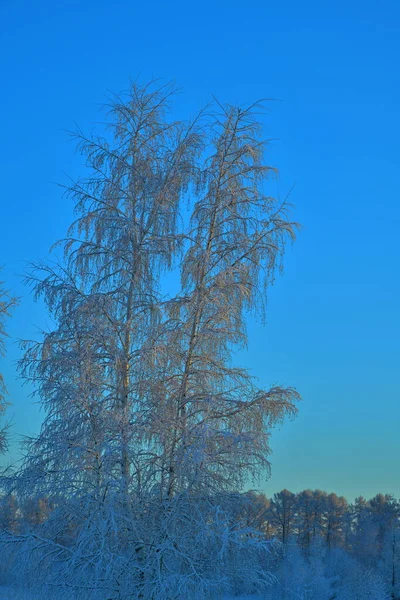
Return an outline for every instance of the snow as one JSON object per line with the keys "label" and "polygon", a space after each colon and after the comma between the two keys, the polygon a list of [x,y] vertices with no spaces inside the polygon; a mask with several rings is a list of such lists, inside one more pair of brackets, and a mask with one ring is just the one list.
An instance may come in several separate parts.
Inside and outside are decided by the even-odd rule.
{"label": "snow", "polygon": [[37,596],[36,597],[28,591],[18,589],[12,586],[0,586],[0,600],[39,600]]}
{"label": "snow", "polygon": [[[38,596],[32,592],[11,586],[0,586],[0,600],[40,600]],[[224,597],[224,600],[261,600],[261,598],[256,596],[234,596]]]}

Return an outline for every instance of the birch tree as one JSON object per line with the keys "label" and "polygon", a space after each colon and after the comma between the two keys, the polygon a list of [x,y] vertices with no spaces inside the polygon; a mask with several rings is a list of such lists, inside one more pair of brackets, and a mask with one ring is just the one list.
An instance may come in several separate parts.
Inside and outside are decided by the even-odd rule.
{"label": "birch tree", "polygon": [[[78,147],[86,155],[92,174],[90,178],[71,186],[67,191],[74,198],[79,217],[70,229],[65,248],[71,268],[88,291],[108,300],[101,307],[114,330],[115,352],[110,373],[114,381],[114,397],[115,419],[118,429],[119,462],[122,492],[127,499],[131,482],[131,467],[135,461],[138,470],[136,480],[141,479],[140,467],[129,453],[136,444],[142,445],[143,439],[136,440],[133,435],[132,418],[134,414],[140,421],[143,406],[139,388],[141,363],[140,352],[142,345],[160,316],[158,307],[160,274],[170,266],[180,240],[176,230],[179,202],[195,175],[195,160],[202,146],[197,126],[164,120],[169,100],[174,91],[171,87],[140,88],[134,85],[128,103],[117,98],[111,107],[112,127],[116,147],[112,149],[104,139],[88,139],[78,133]],[[83,235],[83,240],[76,238],[74,234]]]}
{"label": "birch tree", "polygon": [[108,460],[111,437],[107,417],[111,408],[110,396],[112,388],[107,370],[107,362],[110,345],[104,343],[110,332],[109,324],[98,315],[98,297],[86,296],[74,286],[74,282],[66,273],[48,266],[42,266],[41,275],[47,274],[38,285],[37,293],[43,294],[54,318],[58,320],[58,327],[45,335],[42,342],[25,342],[25,355],[21,363],[21,371],[24,378],[36,386],[34,394],[40,397],[46,412],[40,435],[25,442],[27,452],[22,481],[31,496],[36,493],[62,501],[84,491],[98,500],[104,493],[103,471],[110,477],[113,471],[105,465]]}
{"label": "birch tree", "polygon": [[[231,364],[233,348],[246,346],[246,315],[251,311],[264,317],[266,291],[282,261],[285,245],[294,238],[296,226],[288,217],[288,206],[271,198],[265,191],[266,180],[277,172],[263,163],[264,146],[255,108],[219,107],[200,114],[190,122],[174,121],[167,115],[173,87],[132,85],[128,98],[115,97],[109,107],[111,136],[87,137],[79,130],[75,137],[89,169],[89,177],[70,184],[65,191],[74,200],[76,219],[62,243],[64,262],[60,265],[42,264],[33,279],[35,293],[44,299],[56,325],[40,342],[28,342],[20,370],[35,385],[47,415],[39,436],[27,442],[25,464],[15,483],[19,496],[47,497],[54,508],[38,532],[8,539],[8,544],[20,544],[29,560],[48,565],[45,583],[58,586],[75,598],[209,598],[218,591],[262,590],[269,584],[268,549],[261,533],[234,521],[246,500],[240,493],[247,480],[269,472],[270,429],[296,410],[297,392],[291,388],[259,389],[248,372]],[[160,283],[172,270],[181,272],[181,290],[173,297]]]}
{"label": "birch tree", "polygon": [[[210,152],[203,171],[204,187],[194,205],[190,221],[189,240],[181,265],[182,293],[167,306],[168,320],[156,352],[163,358],[162,395],[168,408],[167,421],[161,441],[165,453],[163,459],[163,492],[168,499],[183,490],[212,493],[241,489],[247,477],[256,476],[264,469],[269,469],[269,430],[287,414],[295,413],[294,401],[299,397],[294,389],[276,386],[268,390],[258,389],[249,373],[231,364],[232,348],[246,346],[245,314],[249,311],[263,313],[265,306],[265,291],[279,265],[287,240],[294,237],[295,225],[287,217],[287,207],[265,194],[264,180],[276,174],[275,170],[262,162],[264,145],[259,138],[260,126],[253,111],[227,106],[212,124],[210,135]],[[166,413],[162,407],[161,422]]]}

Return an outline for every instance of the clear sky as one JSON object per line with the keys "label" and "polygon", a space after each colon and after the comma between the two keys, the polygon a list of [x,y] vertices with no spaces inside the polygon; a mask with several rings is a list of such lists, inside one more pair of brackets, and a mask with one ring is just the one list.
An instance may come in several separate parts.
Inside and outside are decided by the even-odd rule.
{"label": "clear sky", "polygon": [[71,219],[71,205],[55,184],[82,173],[81,161],[63,130],[72,129],[75,123],[90,133],[107,90],[125,90],[130,76],[145,82],[153,76],[177,82],[185,91],[176,101],[177,114],[187,116],[215,95],[223,102],[247,103],[263,97],[273,98],[264,121],[266,137],[273,138],[267,160],[282,172],[276,192],[284,196],[294,183],[295,217],[304,227],[287,256],[285,273],[270,291],[268,325],[249,324],[250,344],[239,360],[254,371],[263,386],[274,382],[296,386],[303,397],[298,418],[273,434],[273,477],[261,486],[268,496],[286,486],[293,491],[317,487],[353,498],[360,494],[370,496],[382,490],[400,496],[399,307],[400,141],[400,3],[396,0],[337,0],[333,2],[286,0],[239,2],[235,0],[139,2],[134,0],[4,1],[0,2],[1,126],[0,163],[1,179],[0,260],[5,266],[2,278],[23,300],[8,328],[11,335],[8,356],[1,364],[11,394],[14,441],[11,456],[17,456],[16,440],[39,429],[41,414],[15,376],[15,363],[20,353],[14,340],[31,336],[48,322],[43,308],[33,302],[21,281],[25,261],[47,257],[49,245],[62,236]]}

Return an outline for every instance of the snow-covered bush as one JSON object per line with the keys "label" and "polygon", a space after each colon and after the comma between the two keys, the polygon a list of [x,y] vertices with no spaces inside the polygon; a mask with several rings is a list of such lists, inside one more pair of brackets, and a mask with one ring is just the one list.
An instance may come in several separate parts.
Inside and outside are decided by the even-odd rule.
{"label": "snow-covered bush", "polygon": [[272,592],[274,600],[331,600],[332,596],[332,582],[325,572],[325,567],[324,558],[325,550],[321,545],[317,539],[315,542],[308,556],[304,552],[292,537],[282,549],[282,555],[281,562],[276,573],[277,581],[273,588]]}

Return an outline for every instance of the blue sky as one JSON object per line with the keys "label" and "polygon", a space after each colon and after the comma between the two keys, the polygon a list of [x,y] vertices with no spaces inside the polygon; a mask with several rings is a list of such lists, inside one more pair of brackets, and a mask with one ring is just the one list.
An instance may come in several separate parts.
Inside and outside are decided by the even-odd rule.
{"label": "blue sky", "polygon": [[1,174],[0,257],[7,286],[24,298],[9,326],[11,336],[8,355],[1,363],[11,395],[14,439],[11,456],[17,456],[16,440],[39,429],[41,414],[15,376],[15,362],[20,355],[15,339],[34,336],[48,321],[41,305],[34,304],[21,280],[25,261],[46,257],[51,244],[63,235],[72,217],[71,205],[55,184],[82,173],[82,162],[64,132],[76,124],[89,133],[108,90],[125,90],[129,78],[175,80],[184,90],[175,103],[176,115],[188,117],[215,94],[222,102],[244,103],[265,97],[273,99],[264,120],[266,137],[272,138],[268,158],[282,173],[275,192],[283,197],[293,184],[294,217],[304,225],[294,246],[288,250],[285,273],[270,290],[268,326],[249,322],[249,350],[238,357],[266,386],[274,382],[296,386],[303,397],[298,418],[273,434],[272,479],[259,485],[269,495],[285,487],[294,490],[318,487],[354,498],[358,494],[370,496],[382,490],[400,496],[398,460],[400,455],[399,340],[399,246],[400,81],[398,77],[400,8],[398,1],[311,2],[254,0],[250,3],[217,0],[200,2],[68,1],[15,2],[3,0],[0,7],[0,50],[2,69],[0,170]]}

